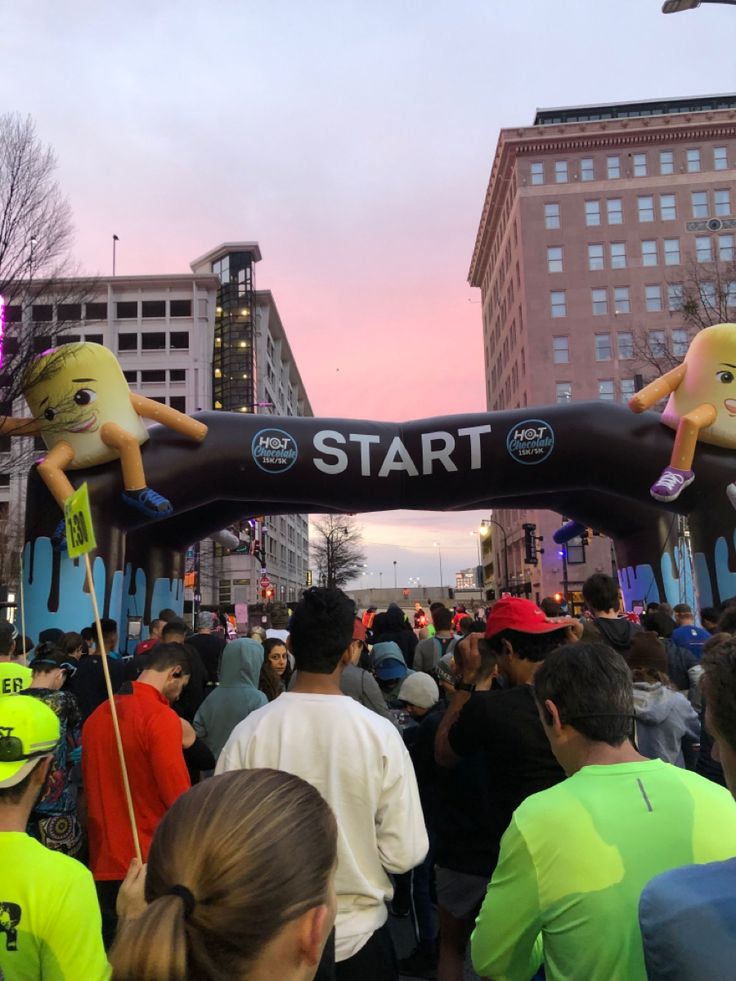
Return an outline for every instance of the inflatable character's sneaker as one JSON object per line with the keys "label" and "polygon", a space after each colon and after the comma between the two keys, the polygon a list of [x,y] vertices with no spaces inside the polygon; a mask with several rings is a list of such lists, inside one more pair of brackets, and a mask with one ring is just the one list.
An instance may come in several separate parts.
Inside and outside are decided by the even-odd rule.
{"label": "inflatable character's sneaker", "polygon": [[733,482],[728,485],[726,492],[728,498],[733,507],[736,509],[736,482]]}
{"label": "inflatable character's sneaker", "polygon": [[67,548],[66,535],[65,520],[63,517],[51,536],[52,549],[56,552],[66,552]]}
{"label": "inflatable character's sneaker", "polygon": [[682,491],[694,481],[695,477],[693,470],[682,470],[672,467],[666,467],[656,482],[650,489],[651,496],[656,500],[666,503],[676,500]]}
{"label": "inflatable character's sneaker", "polygon": [[139,490],[132,491],[124,490],[122,497],[125,503],[148,516],[155,519],[167,517],[173,513],[173,507],[168,500],[150,488],[145,487]]}

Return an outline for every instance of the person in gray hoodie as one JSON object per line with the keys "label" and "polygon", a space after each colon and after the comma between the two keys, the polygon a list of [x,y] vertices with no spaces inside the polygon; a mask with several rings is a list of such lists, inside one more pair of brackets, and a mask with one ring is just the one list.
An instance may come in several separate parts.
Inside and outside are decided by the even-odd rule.
{"label": "person in gray hoodie", "polygon": [[253,711],[267,704],[268,698],[258,688],[261,668],[263,664],[264,653],[263,645],[249,638],[232,641],[224,648],[221,659],[219,684],[201,704],[194,718],[194,729],[203,740],[217,759],[234,728]]}
{"label": "person in gray hoodie", "polygon": [[415,672],[407,668],[404,656],[398,644],[392,640],[374,644],[371,652],[372,658],[373,672],[389,708],[399,708],[398,692],[404,679]]}
{"label": "person in gray hoodie", "polygon": [[667,675],[667,657],[664,646],[654,632],[642,632],[634,637],[628,661],[632,675],[636,732],[635,737],[639,753],[650,758],[658,758],[681,767],[685,768],[685,754],[700,738],[700,723],[697,714],[685,695],[673,688]]}

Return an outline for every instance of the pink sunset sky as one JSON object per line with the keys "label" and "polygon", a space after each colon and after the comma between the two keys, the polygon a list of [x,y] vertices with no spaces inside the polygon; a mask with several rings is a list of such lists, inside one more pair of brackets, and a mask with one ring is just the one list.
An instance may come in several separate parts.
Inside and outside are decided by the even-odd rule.
{"label": "pink sunset sky", "polygon": [[[189,262],[223,240],[258,240],[263,251],[256,284],[273,292],[315,414],[393,420],[485,409],[480,295],[465,282],[499,128],[531,122],[536,107],[732,91],[735,85],[733,62],[722,42],[736,31],[736,9],[711,5],[670,17],[660,14],[660,0],[457,1],[451,5],[430,0],[289,0],[127,1],[89,0],[0,0],[2,108],[34,116],[40,137],[57,151],[59,181],[73,208],[77,232],[75,254],[85,272],[110,273],[112,233],[118,234],[118,273],[189,272]],[[389,513],[363,518],[367,552],[366,585],[392,585],[394,560],[401,586],[412,576],[431,586],[440,580],[436,540],[442,547],[445,584],[454,585],[454,571],[477,563],[473,531],[483,514]]]}

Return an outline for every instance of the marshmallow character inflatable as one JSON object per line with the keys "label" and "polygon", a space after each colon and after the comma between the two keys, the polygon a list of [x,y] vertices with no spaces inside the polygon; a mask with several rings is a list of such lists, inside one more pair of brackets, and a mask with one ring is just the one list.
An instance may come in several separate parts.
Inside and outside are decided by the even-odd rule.
{"label": "marshmallow character inflatable", "polygon": [[[170,407],[131,392],[118,362],[108,349],[98,344],[82,342],[48,350],[34,360],[24,379],[23,392],[33,418],[0,418],[0,433],[12,435],[41,435],[49,451],[38,467],[39,473],[60,507],[74,491],[64,471],[92,467],[119,459],[121,464],[125,503],[153,518],[167,517],[173,509],[169,501],[147,487],[140,448],[149,439],[142,418],[154,420],[200,443],[208,433],[205,425]],[[53,536],[58,545],[63,541],[63,520]]]}
{"label": "marshmallow character inflatable", "polygon": [[[649,491],[657,501],[672,502],[696,479],[692,467],[697,441],[736,450],[736,324],[719,324],[701,330],[692,340],[683,363],[648,385],[630,399],[629,406],[636,413],[648,409],[665,396],[670,395],[661,420],[664,424],[677,431],[670,463]],[[727,489],[729,499],[736,508],[736,483],[730,483]]]}

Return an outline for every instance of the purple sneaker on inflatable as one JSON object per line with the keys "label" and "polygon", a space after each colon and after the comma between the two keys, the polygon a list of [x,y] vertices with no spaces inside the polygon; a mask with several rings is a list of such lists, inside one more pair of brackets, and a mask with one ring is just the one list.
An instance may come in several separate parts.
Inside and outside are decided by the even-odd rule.
{"label": "purple sneaker on inflatable", "polygon": [[667,466],[658,479],[650,489],[651,496],[656,500],[667,503],[676,500],[682,491],[694,481],[694,472],[690,470],[682,470]]}

